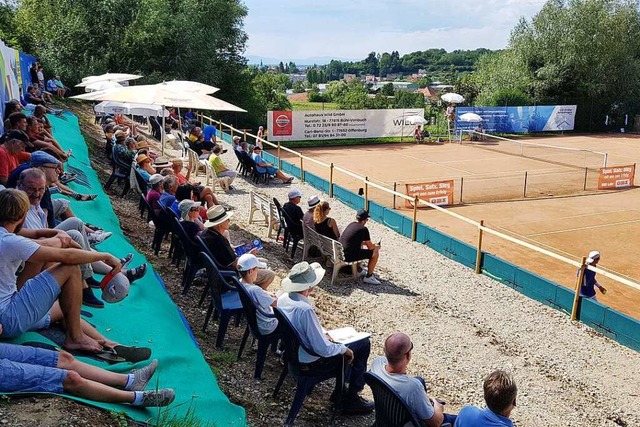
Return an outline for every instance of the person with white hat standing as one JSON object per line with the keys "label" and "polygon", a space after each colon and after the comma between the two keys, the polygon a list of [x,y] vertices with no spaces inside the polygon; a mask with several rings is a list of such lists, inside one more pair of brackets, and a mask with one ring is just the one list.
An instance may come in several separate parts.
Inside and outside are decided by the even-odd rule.
{"label": "person with white hat standing", "polygon": [[[596,279],[596,272],[592,271],[588,269],[585,269],[584,276],[580,291],[580,296],[591,299],[596,300],[596,294],[595,287],[597,287],[603,295],[607,292],[606,288],[599,284]],[[600,253],[597,251],[591,251],[588,256],[586,261],[586,265],[596,267],[600,259]]]}
{"label": "person with white hat standing", "polygon": [[[227,212],[223,206],[217,205],[207,211],[208,220],[204,224],[205,230],[200,236],[210,251],[213,256],[215,261],[225,269],[230,270],[238,270],[238,258],[234,249],[225,235],[229,228],[230,223],[230,219],[234,212]],[[259,269],[255,283],[264,288],[270,284],[275,278],[275,274],[272,270],[266,269]],[[258,250],[254,248],[250,253],[255,255]]]}
{"label": "person with white hat standing", "polygon": [[359,393],[363,390],[365,384],[363,375],[367,368],[367,364],[370,351],[370,341],[368,337],[346,345],[336,343],[330,340],[323,330],[309,298],[314,288],[324,278],[325,270],[317,263],[302,262],[293,266],[287,277],[282,280],[282,284],[284,292],[278,299],[277,306],[287,318],[298,333],[304,346],[311,349],[321,357],[313,356],[307,353],[301,346],[298,357],[303,369],[320,372],[329,372],[342,365],[343,360],[350,365],[345,378],[349,385],[342,403],[343,414],[364,414],[372,412],[374,408],[374,403],[361,397]]}

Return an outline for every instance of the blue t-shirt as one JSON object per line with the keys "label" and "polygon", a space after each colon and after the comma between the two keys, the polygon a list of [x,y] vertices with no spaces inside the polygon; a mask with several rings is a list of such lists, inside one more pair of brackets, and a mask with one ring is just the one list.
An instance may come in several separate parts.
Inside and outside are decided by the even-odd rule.
{"label": "blue t-shirt", "polygon": [[216,130],[215,126],[211,125],[205,125],[202,131],[203,133],[204,139],[206,142],[210,142],[212,138],[212,136],[216,135]]}
{"label": "blue t-shirt", "polygon": [[495,413],[487,408],[483,409],[473,406],[467,406],[462,408],[457,417],[454,426],[459,427],[513,427],[513,423],[510,419]]}
{"label": "blue t-shirt", "polygon": [[163,192],[160,197],[159,202],[159,204],[166,208],[170,208],[172,205],[176,200],[176,199],[175,195],[173,195],[167,192]]}

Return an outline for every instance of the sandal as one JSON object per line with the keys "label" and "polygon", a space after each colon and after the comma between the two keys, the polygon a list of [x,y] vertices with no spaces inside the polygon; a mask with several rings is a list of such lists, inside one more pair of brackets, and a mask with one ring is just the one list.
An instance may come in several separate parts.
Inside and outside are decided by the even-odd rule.
{"label": "sandal", "polygon": [[94,232],[99,231],[104,231],[103,228],[93,225],[89,223],[85,223],[85,226],[90,229],[94,231]]}
{"label": "sandal", "polygon": [[78,201],[91,201],[97,198],[97,195],[95,194],[84,195],[82,194],[76,193],[72,196]]}
{"label": "sandal", "polygon": [[139,347],[131,346],[117,345],[110,349],[105,347],[105,350],[112,351],[115,355],[125,359],[127,362],[135,363],[149,359],[151,355],[151,349],[147,347]]}

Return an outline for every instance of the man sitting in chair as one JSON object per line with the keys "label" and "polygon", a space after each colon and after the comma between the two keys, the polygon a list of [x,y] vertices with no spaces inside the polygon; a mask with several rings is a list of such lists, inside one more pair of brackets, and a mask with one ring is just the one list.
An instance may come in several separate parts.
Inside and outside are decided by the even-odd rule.
{"label": "man sitting in chair", "polygon": [[487,408],[483,409],[473,406],[465,406],[460,412],[455,424],[456,427],[513,427],[513,423],[509,418],[512,411],[516,405],[517,387],[515,382],[510,374],[501,370],[496,370],[488,375],[485,379],[483,384],[484,396]]}
{"label": "man sitting in chair", "polygon": [[298,333],[303,345],[322,357],[312,356],[301,347],[298,356],[302,369],[320,373],[334,371],[345,362],[350,365],[345,378],[349,384],[342,403],[343,414],[364,414],[372,412],[374,408],[374,403],[363,398],[359,394],[363,389],[365,384],[363,376],[367,366],[367,362],[370,352],[370,339],[366,338],[346,345],[335,343],[324,332],[309,299],[313,289],[324,277],[325,270],[317,263],[302,262],[294,265],[287,277],[282,280],[282,284],[284,292],[279,298],[277,306],[287,318]]}
{"label": "man sitting in chair", "polygon": [[424,380],[419,377],[408,377],[407,368],[411,360],[411,355],[413,344],[408,336],[402,333],[394,333],[385,340],[384,348],[385,356],[380,356],[373,361],[370,371],[381,379],[400,396],[425,426],[430,427],[438,427],[447,423],[452,426],[456,419],[456,415],[445,414],[443,405],[438,400],[432,399],[428,396]]}

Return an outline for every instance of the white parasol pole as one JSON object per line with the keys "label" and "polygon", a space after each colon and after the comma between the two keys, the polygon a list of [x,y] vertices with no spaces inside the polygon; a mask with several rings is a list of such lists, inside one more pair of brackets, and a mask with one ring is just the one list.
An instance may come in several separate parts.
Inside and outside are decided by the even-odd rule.
{"label": "white parasol pole", "polygon": [[161,139],[161,155],[165,156],[164,155],[165,135],[165,118],[164,111],[165,107],[163,104],[162,109],[162,120]]}

